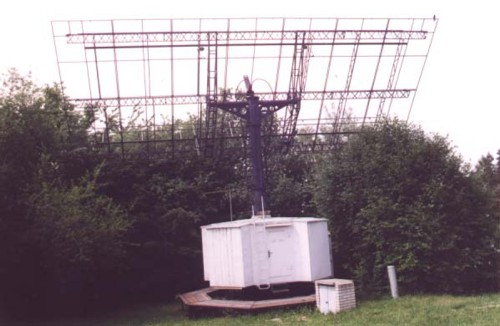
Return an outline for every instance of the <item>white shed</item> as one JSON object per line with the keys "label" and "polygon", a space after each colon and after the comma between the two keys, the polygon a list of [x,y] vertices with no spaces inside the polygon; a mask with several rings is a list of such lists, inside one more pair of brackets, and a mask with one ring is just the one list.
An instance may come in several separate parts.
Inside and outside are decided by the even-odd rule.
{"label": "white shed", "polygon": [[326,219],[316,218],[266,218],[254,217],[250,219],[206,225],[202,227],[203,260],[205,280],[209,281],[211,286],[219,286],[239,288],[254,286],[265,288],[273,284],[296,282],[308,282],[332,276],[332,269],[329,234]]}

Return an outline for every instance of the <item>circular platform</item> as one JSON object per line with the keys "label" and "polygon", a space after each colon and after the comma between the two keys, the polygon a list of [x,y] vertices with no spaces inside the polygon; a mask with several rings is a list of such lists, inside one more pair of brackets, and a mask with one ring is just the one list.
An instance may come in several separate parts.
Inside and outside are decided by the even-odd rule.
{"label": "circular platform", "polygon": [[250,311],[273,308],[277,308],[295,306],[299,305],[312,304],[316,302],[316,294],[286,297],[273,299],[257,300],[231,300],[215,298],[211,297],[210,294],[222,290],[234,290],[233,288],[215,287],[209,287],[202,289],[182,294],[178,296],[184,305],[188,307],[223,309],[230,309]]}

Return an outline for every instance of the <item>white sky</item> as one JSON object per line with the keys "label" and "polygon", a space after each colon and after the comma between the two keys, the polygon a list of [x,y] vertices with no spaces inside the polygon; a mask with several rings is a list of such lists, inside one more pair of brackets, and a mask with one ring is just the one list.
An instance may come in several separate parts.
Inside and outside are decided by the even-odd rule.
{"label": "white sky", "polygon": [[50,20],[145,18],[188,18],[287,17],[384,18],[430,18],[435,14],[439,21],[431,50],[415,100],[410,120],[420,125],[428,132],[435,132],[448,137],[466,161],[475,164],[479,158],[489,152],[494,155],[500,147],[499,127],[500,123],[500,109],[497,102],[497,96],[500,92],[500,46],[497,41],[500,30],[500,22],[494,0],[461,1],[417,0],[412,1],[396,0],[301,0],[289,0],[285,1],[263,0],[242,1],[236,0],[180,0],[176,1],[142,0],[87,0],[83,1],[61,0],[3,0],[0,11],[0,73],[6,72],[8,68],[15,67],[23,73],[30,71],[39,83],[58,82],[57,67],[51,31]]}

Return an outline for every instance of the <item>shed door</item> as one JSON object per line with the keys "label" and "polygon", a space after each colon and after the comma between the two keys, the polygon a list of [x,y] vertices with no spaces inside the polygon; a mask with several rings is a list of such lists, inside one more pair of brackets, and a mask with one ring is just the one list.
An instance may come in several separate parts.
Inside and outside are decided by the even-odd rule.
{"label": "shed door", "polygon": [[334,306],[335,302],[334,293],[334,287],[322,285],[321,284],[318,286],[319,296],[319,302],[318,302],[320,313],[321,311],[324,315],[325,314],[333,312],[337,312]]}
{"label": "shed door", "polygon": [[270,278],[286,277],[292,274],[293,268],[294,258],[291,240],[291,226],[282,226],[278,227],[274,226],[267,228],[267,238],[269,262],[269,274]]}

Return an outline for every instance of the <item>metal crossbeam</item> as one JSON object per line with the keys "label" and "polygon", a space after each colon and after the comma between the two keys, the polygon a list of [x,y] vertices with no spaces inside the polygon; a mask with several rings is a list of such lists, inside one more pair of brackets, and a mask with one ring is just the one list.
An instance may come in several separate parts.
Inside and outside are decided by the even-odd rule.
{"label": "metal crossbeam", "polygon": [[105,33],[79,33],[66,35],[68,44],[111,44],[113,45],[121,43],[173,43],[194,42],[195,45],[200,42],[257,41],[293,41],[298,37],[307,39],[313,45],[315,41],[326,40],[386,40],[395,40],[426,39],[427,35],[427,31],[412,30],[307,30],[273,30],[271,31],[207,31],[199,32],[191,31],[169,32],[157,31],[159,32],[127,32]]}
{"label": "metal crossbeam", "polygon": [[[206,96],[198,95],[176,95],[174,96],[126,97],[109,97],[92,99],[88,98],[72,99],[77,103],[81,104],[81,106],[92,105],[102,107],[128,107],[152,105],[166,105],[177,104],[175,105],[206,103]],[[411,92],[416,91],[409,89],[396,89],[394,90],[362,90],[340,91],[306,91],[301,93],[300,100],[320,100],[324,95],[324,99],[329,100],[351,99],[350,100],[373,98],[371,99],[398,98],[408,98]],[[287,100],[292,98],[290,94],[285,92],[279,93],[259,93],[258,96],[263,100]],[[228,102],[230,101],[220,101],[220,103]]]}

